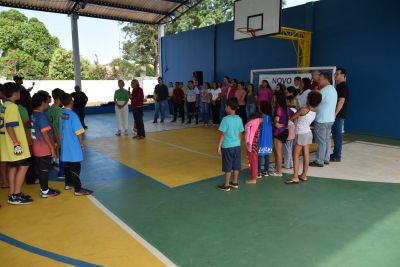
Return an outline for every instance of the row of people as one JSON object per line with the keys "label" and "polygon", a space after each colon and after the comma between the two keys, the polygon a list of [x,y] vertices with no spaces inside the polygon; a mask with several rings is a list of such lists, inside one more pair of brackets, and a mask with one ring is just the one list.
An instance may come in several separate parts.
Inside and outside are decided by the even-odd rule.
{"label": "row of people", "polygon": [[[39,91],[30,98],[21,99],[21,95],[26,95],[26,90],[16,83],[6,83],[1,88],[1,93],[4,102],[0,108],[0,161],[6,163],[1,165],[2,174],[1,178],[3,187],[9,186],[11,192],[7,201],[11,204],[29,204],[33,202],[33,198],[20,192],[29,168],[33,171],[33,176],[37,178],[40,185],[39,195],[43,198],[57,196],[61,192],[48,186],[49,170],[52,166],[53,159],[60,158],[60,165],[63,165],[65,176],[65,190],[75,189],[74,195],[78,196],[92,194],[90,190],[82,188],[79,177],[80,173],[80,163],[83,159],[82,150],[84,146],[82,136],[85,131],[77,114],[72,110],[74,106],[73,97],[60,89],[56,89],[52,92],[54,103],[50,108],[51,97],[46,91]],[[26,105],[32,108],[30,116]],[[25,106],[20,103],[27,100]]]}
{"label": "row of people", "polygon": [[[345,83],[346,73],[345,69],[338,69],[335,74],[335,78],[338,85],[336,89],[331,85],[331,78],[329,74],[323,72],[318,78],[318,87],[313,90],[308,89],[309,80],[302,80],[302,85],[296,99],[292,90],[276,90],[271,101],[260,100],[259,105],[259,113],[252,114],[248,123],[243,128],[243,121],[238,114],[239,102],[236,97],[228,99],[225,109],[228,116],[224,117],[219,128],[221,134],[217,152],[222,156],[222,169],[225,174],[225,183],[218,186],[220,190],[228,191],[232,188],[238,188],[238,176],[242,166],[241,162],[240,147],[241,134],[244,130],[250,170],[250,179],[246,182],[254,185],[259,177],[266,176],[282,176],[282,170],[283,154],[285,154],[285,168],[293,168],[293,176],[285,182],[289,184],[297,184],[301,181],[307,181],[308,166],[315,166],[322,167],[332,161],[341,161],[334,157],[338,145],[334,137],[335,147],[334,153],[330,155],[330,140],[331,128],[340,112],[345,112],[344,103],[348,97],[348,89]],[[314,137],[318,146],[316,161],[309,163],[309,148],[312,142]],[[273,152],[275,157],[275,172],[269,172],[269,157]],[[302,97],[306,90],[310,90],[307,94],[306,102],[299,108],[298,96]],[[301,174],[299,174],[299,156],[303,153],[303,166]],[[314,136],[310,126],[314,122]],[[232,171],[234,176],[231,182]]]}

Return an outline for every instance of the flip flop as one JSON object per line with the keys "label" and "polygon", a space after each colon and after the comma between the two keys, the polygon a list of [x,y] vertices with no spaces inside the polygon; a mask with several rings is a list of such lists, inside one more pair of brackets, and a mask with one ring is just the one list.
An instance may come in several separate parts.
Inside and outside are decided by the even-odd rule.
{"label": "flip flop", "polygon": [[293,184],[299,184],[299,181],[296,181],[292,179],[285,181],[285,184],[290,184],[288,185]]}
{"label": "flip flop", "polygon": [[304,179],[300,177],[299,176],[299,180],[304,181],[302,182],[307,182],[308,180],[309,179]]}

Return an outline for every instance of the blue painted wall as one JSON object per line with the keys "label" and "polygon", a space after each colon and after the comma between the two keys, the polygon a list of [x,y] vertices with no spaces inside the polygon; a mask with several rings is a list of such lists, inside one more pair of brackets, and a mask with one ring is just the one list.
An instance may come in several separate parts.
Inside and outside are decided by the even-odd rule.
{"label": "blue painted wall", "polygon": [[[348,82],[351,92],[346,123],[346,131],[374,135],[400,138],[400,120],[395,109],[400,98],[395,64],[400,63],[400,56],[398,27],[400,23],[397,12],[400,8],[400,1],[392,0],[367,0],[363,1],[329,0],[321,0],[317,2],[282,10],[282,26],[311,30],[313,34],[312,53],[312,66],[326,66],[333,65],[345,67],[349,71]],[[163,37],[163,73],[166,81],[186,81],[191,79],[193,70],[203,70],[205,81],[221,80],[225,74],[243,81],[248,81],[251,69],[263,68],[296,67],[294,50],[291,42],[267,37],[238,41],[233,41],[233,21],[170,36]]]}

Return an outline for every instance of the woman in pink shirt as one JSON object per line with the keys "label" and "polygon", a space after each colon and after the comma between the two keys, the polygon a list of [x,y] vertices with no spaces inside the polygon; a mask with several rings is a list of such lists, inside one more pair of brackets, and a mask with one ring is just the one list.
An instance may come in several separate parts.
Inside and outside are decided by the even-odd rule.
{"label": "woman in pink shirt", "polygon": [[246,90],[245,92],[243,83],[239,83],[237,87],[237,89],[235,93],[235,97],[237,98],[239,107],[237,111],[237,116],[238,114],[241,118],[244,126],[247,122],[246,107],[246,100],[245,102],[246,94]]}
{"label": "woman in pink shirt", "polygon": [[231,84],[230,89],[229,87],[226,93],[226,99],[228,99],[235,98],[236,96],[236,92],[238,84],[238,83],[237,79],[233,79]]}
{"label": "woman in pink shirt", "polygon": [[273,96],[273,92],[270,86],[268,81],[267,80],[263,80],[261,85],[258,90],[258,109],[259,107],[260,102],[265,101],[267,101],[271,103]]}
{"label": "woman in pink shirt", "polygon": [[221,92],[220,97],[221,101],[220,110],[220,118],[222,121],[222,119],[225,115],[225,109],[227,97],[227,93],[228,91],[231,87],[230,79],[228,76],[224,76],[224,82],[222,86],[221,87]]}

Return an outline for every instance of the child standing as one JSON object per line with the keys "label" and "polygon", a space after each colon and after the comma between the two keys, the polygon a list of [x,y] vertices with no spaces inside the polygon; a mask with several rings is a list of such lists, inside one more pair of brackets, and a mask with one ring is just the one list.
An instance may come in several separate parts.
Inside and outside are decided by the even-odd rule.
{"label": "child standing", "polygon": [[[293,147],[295,136],[295,124],[290,119],[288,122],[288,137],[285,144],[284,145],[284,167],[285,169],[289,169],[293,168],[293,160],[292,156],[293,152]],[[288,113],[289,117],[297,112],[297,103],[296,98],[292,95],[293,96],[288,96],[286,99],[288,109]]]}
{"label": "child standing", "polygon": [[[64,91],[58,88],[57,88],[53,90],[52,89],[53,105],[49,108],[48,112],[48,116],[49,122],[50,122],[52,127],[56,145],[56,149],[58,153],[58,155],[60,155],[60,145],[59,126],[59,122],[61,117],[62,111],[62,106],[60,98]],[[58,164],[59,162],[59,167],[58,178],[62,178],[61,179],[65,178],[64,171],[64,165],[62,161],[61,162],[60,157],[59,157]]]}
{"label": "child standing", "polygon": [[81,187],[81,182],[79,178],[81,167],[80,163],[83,159],[83,155],[82,151],[84,148],[84,144],[82,139],[82,135],[85,131],[77,115],[73,110],[73,102],[71,94],[64,93],[61,97],[61,101],[64,107],[61,117],[59,125],[61,152],[61,159],[64,163],[65,179],[65,190],[69,190],[73,185],[75,189],[74,195],[79,196],[86,195],[90,195],[92,191]]}
{"label": "child standing", "polygon": [[198,111],[198,101],[200,93],[197,87],[194,86],[194,82],[191,80],[189,81],[188,82],[188,89],[186,90],[185,97],[187,108],[188,116],[188,120],[187,124],[191,124],[191,122],[193,115],[195,116],[196,124],[198,124],[198,118],[199,120]]}
{"label": "child standing", "polygon": [[245,134],[246,146],[250,170],[250,179],[245,182],[248,184],[256,184],[258,173],[258,140],[260,131],[259,127],[262,122],[262,114],[258,113],[257,114],[253,113],[249,119],[249,122],[245,126]]}
{"label": "child standing", "polygon": [[205,126],[209,125],[210,119],[210,106],[211,98],[210,83],[206,82],[204,88],[201,93],[202,111],[202,119]]}
{"label": "child standing", "polygon": [[0,120],[1,122],[0,129],[1,157],[3,161],[7,162],[8,168],[8,174],[10,189],[10,194],[8,199],[8,203],[17,205],[20,204],[29,204],[33,202],[30,196],[22,194],[21,190],[25,177],[27,171],[29,167],[29,163],[27,159],[31,157],[25,132],[18,108],[18,107],[15,103],[20,97],[20,86],[14,83],[6,83],[4,86],[4,94],[7,100],[5,102],[0,112]]}
{"label": "child standing", "polygon": [[124,130],[125,135],[128,135],[128,117],[129,111],[128,106],[129,98],[129,94],[128,90],[124,89],[125,84],[123,80],[119,80],[118,85],[119,89],[116,90],[114,94],[115,110],[117,122],[117,130],[116,134],[117,136],[121,136],[121,132],[123,128]]}
{"label": "child standing", "polygon": [[[244,130],[242,121],[240,117],[234,114],[238,107],[238,103],[236,98],[228,99],[227,101],[225,110],[228,115],[224,117],[220,125],[219,130],[223,134],[221,134],[218,146],[218,154],[222,156],[222,171],[225,172],[225,183],[218,186],[218,188],[224,191],[230,191],[230,187],[237,189],[239,188],[238,184],[238,180],[239,172],[241,169],[241,149],[240,145],[241,141],[241,134]],[[234,174],[233,182],[230,181],[232,170]]]}
{"label": "child standing", "polygon": [[52,157],[57,157],[57,152],[55,148],[54,138],[52,128],[48,119],[44,112],[48,107],[48,95],[41,93],[35,93],[32,98],[32,103],[33,113],[31,117],[32,150],[34,156],[35,164],[40,184],[40,195],[42,198],[46,198],[59,195],[59,191],[49,188],[48,183],[49,170],[52,166]]}
{"label": "child standing", "polygon": [[[312,144],[313,135],[310,128],[311,123],[313,122],[316,116],[316,109],[322,100],[322,95],[317,91],[313,91],[308,94],[307,99],[307,106],[303,107],[290,118],[292,121],[296,121],[296,137],[295,141],[296,145],[293,153],[294,169],[293,177],[285,182],[288,184],[298,184],[300,180],[307,181],[307,172],[309,165],[309,149],[311,142]],[[303,151],[304,158],[303,159],[303,170],[301,175],[299,175],[299,159],[301,151]]]}
{"label": "child standing", "polygon": [[[260,135],[258,141],[258,173],[257,178],[261,178],[263,174],[263,176],[269,176],[269,170],[270,156],[273,150],[272,129],[272,107],[270,101],[261,101],[259,104],[262,115],[262,123],[260,126]],[[263,160],[264,158],[264,171],[262,171],[262,166]]]}

